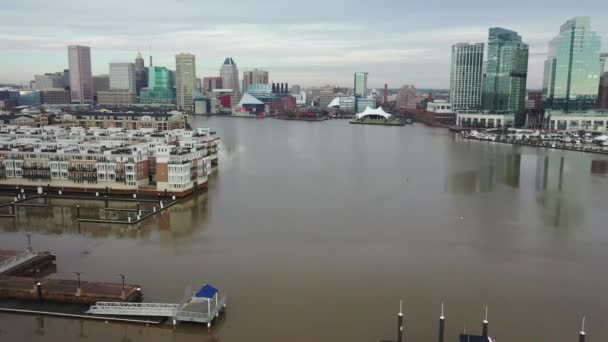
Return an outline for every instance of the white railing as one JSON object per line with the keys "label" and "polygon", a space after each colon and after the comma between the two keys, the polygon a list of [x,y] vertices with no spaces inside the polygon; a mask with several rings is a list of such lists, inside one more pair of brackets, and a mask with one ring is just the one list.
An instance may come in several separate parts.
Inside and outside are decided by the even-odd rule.
{"label": "white railing", "polygon": [[152,316],[173,317],[180,309],[180,304],[158,303],[140,303],[118,302],[98,302],[89,308],[88,313],[96,314],[117,315],[146,316]]}
{"label": "white railing", "polygon": [[145,316],[170,317],[177,321],[183,321],[205,323],[210,323],[219,313],[225,305],[226,297],[222,295],[216,302],[213,299],[209,301],[208,306],[210,312],[190,311],[187,309],[188,303],[183,305],[179,304],[159,303],[140,303],[118,302],[98,302],[90,307],[87,312],[91,314],[110,315]]}

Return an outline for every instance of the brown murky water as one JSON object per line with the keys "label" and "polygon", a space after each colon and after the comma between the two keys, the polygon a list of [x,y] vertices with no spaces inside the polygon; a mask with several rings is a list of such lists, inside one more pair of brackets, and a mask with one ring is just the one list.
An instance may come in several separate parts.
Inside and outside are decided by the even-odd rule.
{"label": "brown murky water", "polygon": [[[181,300],[186,289],[208,281],[228,293],[228,310],[224,320],[210,331],[194,325],[180,325],[176,329],[7,314],[0,314],[0,341],[373,341],[394,336],[396,311],[401,297],[405,304],[408,341],[436,341],[436,324],[442,299],[446,304],[448,342],[466,326],[469,331],[479,331],[485,304],[489,306],[490,332],[502,341],[576,341],[582,314],[587,315],[588,337],[594,341],[608,340],[606,291],[608,280],[605,266],[608,254],[608,159],[602,156],[459,140],[447,131],[420,126],[396,127],[351,126],[345,121],[314,123],[218,118],[209,120],[196,118],[193,125],[214,127],[223,139],[220,171],[211,178],[209,192],[186,200],[135,230],[125,227],[73,223],[75,201],[55,201],[52,208],[23,208],[16,226],[6,219],[0,221],[0,248],[24,248],[26,232],[32,232],[34,247],[58,253],[56,277],[73,277],[72,271],[83,271],[87,280],[118,281],[116,274],[125,273],[131,282],[142,284],[146,301],[169,302]],[[100,212],[89,203],[88,214]]]}

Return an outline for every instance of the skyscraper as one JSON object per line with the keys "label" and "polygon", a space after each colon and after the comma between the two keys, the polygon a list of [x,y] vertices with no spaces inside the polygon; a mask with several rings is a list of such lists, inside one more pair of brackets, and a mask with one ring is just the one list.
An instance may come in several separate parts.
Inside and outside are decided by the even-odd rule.
{"label": "skyscraper", "polygon": [[64,78],[64,72],[58,72],[56,73],[46,73],[42,75],[34,75],[35,83],[35,89],[39,90],[60,89],[65,89]]}
{"label": "skyscraper", "polygon": [[566,111],[591,109],[596,106],[600,73],[600,37],[596,32],[592,31],[589,17],[576,17],[569,20],[560,27],[560,32],[549,44],[548,58],[545,62],[544,71],[543,91],[547,102],[546,107],[552,109],[557,109]]}
{"label": "skyscraper", "polygon": [[604,73],[604,72],[608,72],[608,52],[605,52],[600,54],[600,75]]}
{"label": "skyscraper", "polygon": [[210,92],[215,89],[222,89],[223,87],[222,77],[204,77],[203,80],[203,91],[206,92]]}
{"label": "skyscraper", "polygon": [[177,108],[187,111],[193,111],[194,107],[194,93],[196,86],[195,56],[187,53],[181,53],[176,56],[176,70],[175,74],[176,84]]}
{"label": "skyscraper", "polygon": [[142,54],[138,51],[135,61],[134,72],[135,70],[135,79],[137,95],[139,95],[142,87],[143,88],[147,86],[147,72]]}
{"label": "skyscraper", "polygon": [[109,67],[110,71],[110,90],[118,90],[122,91],[136,93],[136,84],[135,63],[110,63]]}
{"label": "skyscraper", "polygon": [[252,84],[269,84],[269,75],[268,71],[255,69],[250,71],[243,71],[242,89],[243,93],[247,92],[248,86]]}
{"label": "skyscraper", "polygon": [[71,99],[72,103],[93,103],[92,73],[91,68],[91,59],[90,48],[85,46],[68,46],[68,51],[70,75]]}
{"label": "skyscraper", "polygon": [[239,92],[239,77],[237,65],[231,57],[227,57],[221,67],[220,72],[220,77],[222,78],[223,88],[226,89],[231,89],[235,92]]}
{"label": "skyscraper", "polygon": [[156,66],[150,66],[148,69],[148,85],[146,88],[142,88],[140,95],[140,102],[145,103],[173,103],[175,98],[174,85],[174,80],[171,71],[164,67]]}
{"label": "skyscraper", "polygon": [[365,97],[367,94],[367,85],[368,73],[366,72],[356,72],[354,75],[354,93],[355,97]]}
{"label": "skyscraper", "polygon": [[483,63],[483,57],[484,43],[459,43],[452,46],[451,76],[450,79],[450,100],[453,110],[479,109],[481,105],[481,96]]}
{"label": "skyscraper", "polygon": [[501,28],[489,28],[489,35],[485,74],[483,79],[482,102],[482,109],[494,112],[499,111],[508,111],[520,113],[525,111],[526,84],[527,76],[529,48],[527,44],[523,43],[521,37],[516,32]]}

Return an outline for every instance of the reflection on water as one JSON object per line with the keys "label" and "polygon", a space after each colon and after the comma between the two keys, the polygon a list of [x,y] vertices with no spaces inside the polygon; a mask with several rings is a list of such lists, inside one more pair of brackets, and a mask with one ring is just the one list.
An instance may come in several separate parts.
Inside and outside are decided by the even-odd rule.
{"label": "reflection on water", "polygon": [[[496,188],[502,184],[516,189],[520,187],[521,179],[534,177],[537,202],[541,205],[540,216],[546,224],[558,228],[568,228],[581,224],[584,219],[585,212],[584,207],[589,203],[590,193],[591,174],[608,173],[608,160],[595,160],[570,154],[571,159],[566,157],[561,153],[535,153],[526,155],[529,165],[522,166],[522,151],[516,150],[506,152],[498,150],[497,153],[483,163],[469,165],[474,169],[449,174],[447,181],[449,192],[460,194],[489,193],[500,191]],[[519,204],[513,203],[509,209],[516,213]],[[535,168],[528,166],[535,164]]]}
{"label": "reflection on water", "polygon": [[608,160],[592,160],[591,163],[591,172],[595,174],[608,174]]}
{"label": "reflection on water", "polygon": [[[197,230],[205,229],[208,218],[209,198],[208,193],[198,193],[181,201],[175,205],[135,225],[84,223],[76,222],[76,205],[81,204],[81,217],[107,217],[115,220],[124,219],[125,212],[108,211],[104,210],[104,203],[97,201],[78,202],[73,200],[52,199],[48,208],[28,207],[19,207],[16,219],[5,219],[0,222],[0,230],[7,232],[14,232],[20,230],[52,235],[82,235],[97,238],[115,237],[120,238],[145,238],[155,231],[161,231],[163,239],[168,241],[186,239],[193,235]],[[112,202],[112,208],[130,208],[134,204],[129,202]],[[141,203],[141,209],[151,209],[154,204],[146,203]]]}

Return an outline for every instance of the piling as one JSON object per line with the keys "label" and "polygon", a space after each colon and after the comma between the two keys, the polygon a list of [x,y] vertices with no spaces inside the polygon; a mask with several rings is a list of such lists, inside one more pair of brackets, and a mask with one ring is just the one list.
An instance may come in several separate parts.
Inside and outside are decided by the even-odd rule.
{"label": "piling", "polygon": [[486,305],[485,314],[485,319],[483,320],[482,331],[482,336],[487,338],[488,336],[488,324],[489,326],[488,317],[488,309]]}
{"label": "piling", "polygon": [[140,214],[140,202],[137,202],[136,205],[136,210],[138,217]]}
{"label": "piling", "polygon": [[44,196],[44,201],[45,205],[48,205],[48,195],[45,191]]}
{"label": "piling", "polygon": [[400,301],[400,309],[398,315],[398,324],[397,341],[399,342],[403,342],[403,325],[404,317],[402,311],[402,301]]}
{"label": "piling", "polygon": [[439,319],[439,327],[438,338],[438,342],[444,342],[445,326],[444,306],[443,302],[442,301],[441,310],[441,315]]}
{"label": "piling", "polygon": [[80,217],[80,205],[77,205],[76,209],[77,213],[77,219],[81,218]]}
{"label": "piling", "polygon": [[42,286],[40,281],[36,282],[36,287],[38,300],[41,302],[42,300]]}
{"label": "piling", "polygon": [[106,194],[104,197],[104,207],[106,210],[109,206],[108,197]]}
{"label": "piling", "polygon": [[15,202],[12,202],[11,207],[11,215],[16,215],[15,206]]}

